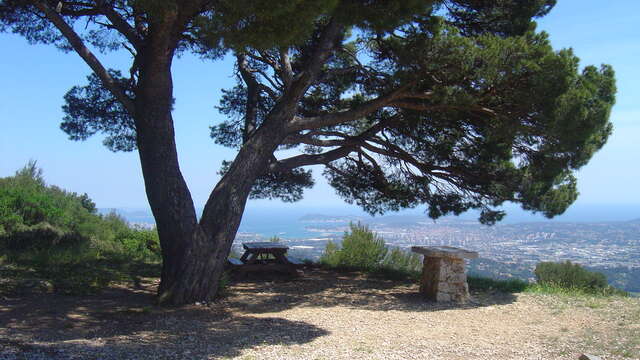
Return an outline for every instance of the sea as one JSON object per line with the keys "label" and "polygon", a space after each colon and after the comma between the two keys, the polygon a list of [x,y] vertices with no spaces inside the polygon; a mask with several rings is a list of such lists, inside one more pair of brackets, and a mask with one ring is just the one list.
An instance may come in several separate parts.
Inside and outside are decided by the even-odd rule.
{"label": "sea", "polygon": [[[378,221],[382,218],[405,218],[409,221],[434,221],[426,215],[424,208],[410,209],[398,212],[393,212],[380,216],[372,216],[354,207],[300,207],[289,204],[284,205],[274,202],[272,206],[248,206],[243,215],[239,230],[239,234],[244,237],[253,235],[262,238],[270,238],[274,236],[287,240],[296,239],[307,239],[321,237],[333,237],[337,234],[341,235],[342,231],[335,232],[336,226],[323,226],[328,224],[338,222],[342,223],[357,222],[369,223]],[[542,215],[524,211],[513,205],[504,207],[508,215],[499,223],[506,224],[537,222],[570,222],[575,223],[625,221],[640,219],[640,204],[617,205],[600,204],[574,205],[563,214],[552,219],[548,219]],[[156,224],[149,208],[104,208],[99,209],[101,213],[116,212],[125,218],[130,224],[149,227]],[[474,211],[469,211],[458,216],[446,216],[434,222],[458,221],[473,222],[477,221],[478,213]],[[328,227],[332,231],[321,231]],[[199,208],[198,213],[203,212]]]}

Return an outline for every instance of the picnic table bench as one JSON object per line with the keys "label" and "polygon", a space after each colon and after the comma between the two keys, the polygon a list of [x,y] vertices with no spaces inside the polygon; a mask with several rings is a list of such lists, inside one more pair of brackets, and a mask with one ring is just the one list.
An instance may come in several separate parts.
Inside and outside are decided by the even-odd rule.
{"label": "picnic table bench", "polygon": [[288,273],[294,275],[298,274],[297,269],[304,265],[301,260],[285,255],[289,247],[280,243],[268,242],[251,242],[241,244],[246,252],[238,259],[228,259],[228,264],[231,269],[244,273],[251,272],[259,272],[272,271]]}

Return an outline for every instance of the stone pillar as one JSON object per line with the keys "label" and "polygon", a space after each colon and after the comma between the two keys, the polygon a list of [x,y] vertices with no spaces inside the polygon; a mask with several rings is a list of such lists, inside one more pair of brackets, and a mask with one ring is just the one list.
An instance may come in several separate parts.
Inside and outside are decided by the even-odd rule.
{"label": "stone pillar", "polygon": [[411,248],[413,251],[424,255],[423,269],[420,288],[421,293],[423,293],[427,299],[438,302],[453,302],[464,303],[470,299],[468,288],[464,258],[477,258],[477,253],[447,246],[431,247],[416,247]]}
{"label": "stone pillar", "polygon": [[462,303],[467,302],[469,298],[468,286],[466,281],[465,264],[463,259],[450,258],[444,257],[425,257],[424,262],[420,290],[425,296],[429,300],[440,302],[447,302],[452,301]]}

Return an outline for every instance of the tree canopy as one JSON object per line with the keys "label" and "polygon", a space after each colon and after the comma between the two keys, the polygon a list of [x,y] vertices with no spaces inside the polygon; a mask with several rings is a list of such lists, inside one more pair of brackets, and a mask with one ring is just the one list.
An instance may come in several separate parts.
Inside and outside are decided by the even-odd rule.
{"label": "tree canopy", "polygon": [[[425,203],[429,205],[429,215],[435,218],[451,212],[458,214],[470,208],[483,209],[481,221],[492,222],[502,215],[490,209],[506,201],[520,202],[525,209],[541,211],[549,217],[562,213],[577,197],[575,179],[570,172],[581,167],[605,142],[611,130],[608,118],[615,90],[613,72],[609,66],[587,67],[579,74],[578,60],[570,50],[553,51],[545,34],[528,31],[520,37],[502,37],[486,34],[471,37],[461,36],[461,30],[439,19],[417,19],[385,35],[359,33],[341,44],[334,57],[327,62],[317,80],[302,98],[292,126],[296,131],[286,138],[283,147],[303,146],[304,155],[273,161],[273,172],[286,172],[308,164],[325,164],[324,173],[340,195],[374,214]],[[269,67],[278,54],[274,52],[253,50],[240,55],[238,66],[242,81],[236,88],[226,92],[220,108],[233,119],[212,128],[212,137],[221,145],[240,148],[246,130],[260,126],[278,104],[287,78]],[[252,86],[259,88],[252,122],[246,122],[251,109],[248,97]],[[259,183],[261,196],[270,185],[275,195],[280,182]],[[300,176],[299,186],[309,186],[308,178]],[[299,60],[294,54],[291,67],[295,68]],[[265,75],[271,69],[275,76]]]}
{"label": "tree canopy", "polygon": [[[571,50],[553,51],[546,34],[537,32],[530,18],[548,13],[555,1],[440,1],[340,1],[232,2],[213,2],[187,21],[176,48],[214,58],[229,51],[236,57],[237,87],[225,91],[218,109],[230,119],[211,127],[211,137],[219,144],[237,149],[281,106],[294,106],[286,137],[279,148],[300,149],[301,155],[281,159],[271,158],[270,169],[257,180],[251,196],[295,201],[302,197],[302,189],[314,185],[306,165],[325,164],[324,175],[341,196],[374,214],[427,203],[431,218],[475,208],[482,210],[481,220],[490,224],[504,215],[492,209],[506,201],[520,202],[525,209],[540,211],[550,217],[561,213],[577,198],[576,183],[571,171],[581,168],[605,142],[612,128],[607,119],[616,93],[612,68],[608,66],[579,68],[578,59]],[[65,97],[63,129],[74,140],[83,140],[97,132],[106,133],[105,145],[113,150],[134,150],[136,138],[133,116],[96,74],[90,76],[88,86],[72,88]],[[133,52],[144,42],[156,12],[169,11],[156,2],[60,2],[59,14],[71,24],[85,16],[90,25],[84,39],[102,51],[124,46]],[[34,11],[51,3],[12,0],[3,3],[2,21],[31,41],[52,43],[64,50],[71,48],[68,41]],[[127,79],[118,70],[107,73],[127,99],[135,97],[136,63]],[[318,72],[301,91],[291,88],[313,66]],[[166,8],[177,5],[166,1]]]}

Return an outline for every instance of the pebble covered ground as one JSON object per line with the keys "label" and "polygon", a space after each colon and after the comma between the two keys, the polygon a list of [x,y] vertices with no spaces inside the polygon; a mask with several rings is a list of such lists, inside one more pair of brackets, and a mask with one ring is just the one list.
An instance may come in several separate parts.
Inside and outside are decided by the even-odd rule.
{"label": "pebble covered ground", "polygon": [[640,359],[640,299],[574,298],[551,295],[485,293],[474,293],[472,302],[464,306],[430,303],[422,299],[415,284],[373,278],[359,274],[342,274],[321,270],[306,270],[304,275],[295,279],[268,277],[242,279],[230,286],[225,297],[211,304],[195,304],[178,308],[161,308],[153,305],[156,279],[147,279],[137,289],[124,284],[112,287],[99,295],[77,297],[52,294],[38,294],[0,298],[0,359],[344,359],[577,359],[582,352],[597,355],[604,359]]}

